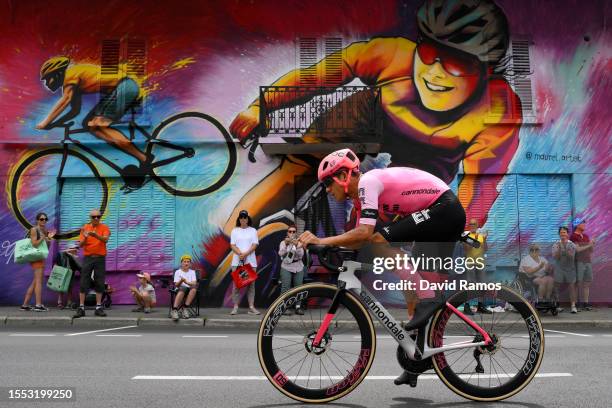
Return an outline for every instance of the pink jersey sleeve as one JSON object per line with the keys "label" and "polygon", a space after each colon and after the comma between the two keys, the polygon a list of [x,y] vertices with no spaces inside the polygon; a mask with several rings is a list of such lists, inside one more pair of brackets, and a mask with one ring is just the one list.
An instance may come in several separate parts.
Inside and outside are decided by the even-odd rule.
{"label": "pink jersey sleeve", "polygon": [[378,217],[379,197],[384,188],[383,184],[380,179],[372,174],[365,173],[367,174],[362,175],[359,181],[358,188],[358,195],[361,208],[359,222],[358,224],[375,225]]}

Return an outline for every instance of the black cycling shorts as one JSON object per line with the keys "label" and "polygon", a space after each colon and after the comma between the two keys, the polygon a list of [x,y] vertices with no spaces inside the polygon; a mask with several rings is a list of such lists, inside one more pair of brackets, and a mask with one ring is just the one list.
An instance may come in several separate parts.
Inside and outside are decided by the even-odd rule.
{"label": "black cycling shorts", "polygon": [[452,257],[456,243],[464,230],[466,219],[465,211],[455,194],[450,189],[444,193],[427,209],[413,213],[387,225],[377,225],[376,229],[388,242],[397,243],[415,242],[412,252],[413,256],[438,257],[443,258]]}

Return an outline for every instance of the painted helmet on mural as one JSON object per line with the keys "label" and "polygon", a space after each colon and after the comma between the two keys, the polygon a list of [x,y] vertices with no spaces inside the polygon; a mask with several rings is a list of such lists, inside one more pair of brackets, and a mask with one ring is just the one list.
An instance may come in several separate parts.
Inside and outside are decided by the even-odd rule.
{"label": "painted helmet on mural", "polygon": [[42,80],[47,77],[69,66],[70,60],[68,57],[62,56],[57,56],[49,59],[42,64],[40,71],[40,79]]}
{"label": "painted helmet on mural", "polygon": [[417,24],[421,35],[444,45],[475,55],[479,60],[493,65],[500,61],[506,52],[509,44],[509,32],[507,20],[501,8],[491,0],[426,0],[417,12]]}

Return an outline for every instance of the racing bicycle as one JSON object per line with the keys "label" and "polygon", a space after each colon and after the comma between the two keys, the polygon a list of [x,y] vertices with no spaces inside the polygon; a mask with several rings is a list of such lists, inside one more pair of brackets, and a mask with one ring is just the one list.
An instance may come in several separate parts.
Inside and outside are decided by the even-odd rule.
{"label": "racing bicycle", "polygon": [[[151,133],[134,121],[134,114],[128,124],[129,139],[133,141],[137,132],[144,137],[146,161],[138,166],[131,164],[121,167],[105,154],[78,140],[73,136],[90,133],[88,128],[73,129],[74,122],[61,123],[54,127],[63,128],[64,134],[60,147],[52,147],[36,151],[23,157],[10,173],[7,183],[10,207],[18,221],[27,229],[33,227],[24,211],[24,195],[30,195],[35,202],[38,192],[49,187],[36,185],[27,178],[43,168],[44,174],[57,177],[59,197],[61,195],[66,172],[70,171],[81,177],[94,178],[95,184],[87,193],[99,200],[95,206],[104,215],[109,199],[109,184],[89,157],[94,157],[116,172],[124,182],[123,193],[129,193],[139,189],[148,182],[154,181],[170,194],[185,197],[203,196],[219,189],[228,181],[236,168],[237,156],[235,143],[223,125],[210,115],[198,112],[183,112],[164,119]],[[180,187],[174,186],[166,176],[177,175],[188,176],[188,182]],[[55,239],[66,239],[79,235],[78,229],[58,231]]]}
{"label": "racing bicycle", "polygon": [[[347,395],[357,387],[366,377],[376,354],[376,332],[371,315],[375,317],[398,345],[396,356],[400,365],[410,372],[410,385],[416,387],[419,374],[432,369],[447,387],[464,398],[479,401],[497,401],[510,397],[523,389],[536,375],[544,354],[543,328],[536,312],[527,300],[510,288],[499,286],[499,290],[461,290],[439,296],[436,305],[418,321],[412,320],[403,327],[361,282],[359,274],[370,271],[372,266],[355,261],[357,251],[338,247],[310,245],[307,251],[318,256],[319,262],[330,271],[339,273],[337,284],[311,283],[294,288],[280,296],[269,308],[262,321],[258,334],[258,355],[261,366],[267,378],[276,389],[294,400],[310,403],[322,403],[332,401]],[[478,302],[487,305],[492,314],[477,314],[470,318],[458,309],[463,305]],[[306,308],[305,315],[288,317],[285,312],[299,303]]]}

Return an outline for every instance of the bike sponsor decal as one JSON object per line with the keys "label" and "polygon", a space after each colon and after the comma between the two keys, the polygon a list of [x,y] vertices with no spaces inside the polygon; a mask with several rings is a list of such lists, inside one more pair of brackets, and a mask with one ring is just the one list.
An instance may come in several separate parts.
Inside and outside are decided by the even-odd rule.
{"label": "bike sponsor decal", "polygon": [[333,385],[326,390],[326,395],[335,395],[340,391],[349,387],[355,383],[358,380],[366,366],[372,349],[361,349],[361,351],[358,360],[353,368],[343,380],[339,383]]}
{"label": "bike sponsor decal", "polygon": [[280,370],[273,376],[273,379],[282,389],[288,381],[288,379],[286,375]]}
{"label": "bike sponsor decal", "polygon": [[538,359],[539,355],[539,351],[541,343],[540,331],[535,316],[531,315],[530,317],[525,320],[530,333],[530,348],[528,357],[522,370],[525,375],[529,375]]}
{"label": "bike sponsor decal", "polygon": [[361,291],[360,295],[366,305],[375,316],[377,316],[381,323],[399,340],[405,340],[404,330],[395,322],[393,318],[386,314],[381,308],[380,304],[368,296],[368,295],[365,291]]}
{"label": "bike sponsor decal", "polygon": [[271,336],[278,321],[285,311],[292,306],[308,297],[309,292],[306,290],[302,291],[278,304],[277,306],[267,319],[265,324],[265,328],[263,332],[263,336]]}
{"label": "bike sponsor decal", "polygon": [[[432,342],[433,340],[433,347],[437,348],[443,346],[444,330],[449,319],[452,314],[451,309],[445,308],[442,313],[438,321],[438,322],[434,328]],[[439,353],[434,355],[438,368],[441,370],[445,369],[448,365],[444,353]]]}

